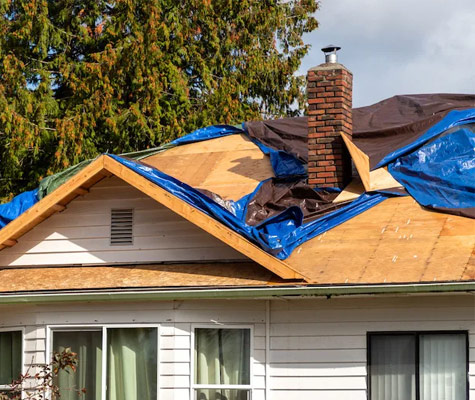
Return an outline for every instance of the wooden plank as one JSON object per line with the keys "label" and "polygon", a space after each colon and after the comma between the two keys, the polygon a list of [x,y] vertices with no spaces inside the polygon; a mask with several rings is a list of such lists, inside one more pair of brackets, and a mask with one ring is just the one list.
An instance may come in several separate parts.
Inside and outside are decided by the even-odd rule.
{"label": "wooden plank", "polygon": [[333,201],[333,203],[340,203],[346,201],[350,201],[355,199],[365,192],[365,190],[361,179],[357,178],[351,181]]}
{"label": "wooden plank", "polygon": [[356,146],[352,141],[350,136],[343,133],[340,133],[349,151],[360,177],[365,189],[368,191],[371,189],[370,184],[370,170],[369,157]]}
{"label": "wooden plank", "polygon": [[126,182],[135,187],[173,211],[243,254],[267,268],[282,278],[287,279],[304,279],[306,278],[284,262],[272,256],[264,251],[221,223],[215,220],[164,190],[138,174],[109,157],[104,159],[104,167],[109,171]]}
{"label": "wooden plank", "polygon": [[[224,263],[209,262],[211,263],[195,263],[189,264],[183,263],[155,265],[133,265],[78,267],[70,267],[60,266],[53,268],[5,268],[0,270],[0,292],[51,290],[63,290],[128,287],[149,287],[246,286],[257,286],[277,284],[285,284],[284,280],[278,278],[269,271],[252,262]],[[219,311],[219,301],[209,307],[212,320],[220,317],[224,311]],[[252,315],[257,312],[262,317],[263,311],[259,305],[253,308],[249,307],[238,314],[243,318],[244,314]],[[224,308],[226,316],[234,315],[235,309]],[[186,315],[204,315],[194,309],[190,309]],[[148,312],[144,304],[141,308],[142,317]],[[108,316],[111,311],[104,311]],[[152,315],[157,310],[151,310]],[[173,319],[176,310],[172,312]]]}
{"label": "wooden plank", "polygon": [[370,172],[370,189],[375,191],[378,190],[382,190],[392,188],[401,188],[402,186],[398,181],[394,179],[385,166],[384,168],[379,168]]}
{"label": "wooden plank", "polygon": [[12,239],[8,239],[6,240],[2,243],[4,246],[11,247],[17,244],[17,241]]}
{"label": "wooden plank", "polygon": [[85,188],[81,187],[75,189],[75,193],[80,196],[84,196],[89,193],[89,190]]}
{"label": "wooden plank", "polygon": [[55,212],[61,212],[65,210],[66,208],[66,206],[60,204],[56,204],[51,207]]}
{"label": "wooden plank", "polygon": [[4,243],[10,239],[17,239],[35,226],[44,219],[45,216],[49,216],[55,212],[59,202],[67,203],[77,196],[74,191],[80,187],[89,187],[103,177],[99,174],[104,168],[103,160],[105,156],[101,156],[85,167],[82,171],[71,178],[66,182],[60,186],[50,194],[46,196],[32,207],[0,230],[0,243]]}
{"label": "wooden plank", "polygon": [[386,168],[379,168],[370,172],[369,157],[353,143],[350,136],[342,133],[340,133],[349,151],[360,177],[366,191],[376,190],[380,190],[397,187],[402,187],[399,182],[395,180],[387,170]]}

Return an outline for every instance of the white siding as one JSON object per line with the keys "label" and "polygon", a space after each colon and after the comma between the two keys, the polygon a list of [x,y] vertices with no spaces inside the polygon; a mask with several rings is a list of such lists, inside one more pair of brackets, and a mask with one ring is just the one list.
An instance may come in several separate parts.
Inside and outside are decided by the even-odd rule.
{"label": "white siding", "polygon": [[[65,211],[55,214],[19,239],[18,244],[11,248],[2,250],[0,254],[0,266],[62,265],[132,263],[219,260],[238,260],[246,258],[227,245],[215,238],[132,187],[114,177],[105,179],[91,188],[90,193],[71,202]],[[130,246],[110,246],[110,212],[111,208],[134,208],[134,244]]]}
{"label": "white siding", "polygon": [[366,368],[366,338],[369,331],[469,330],[469,375],[471,399],[475,400],[475,299],[473,295],[353,298],[270,300],[270,321],[266,321],[266,300],[177,301],[138,303],[120,303],[60,304],[30,306],[0,307],[0,328],[26,326],[25,332],[26,368],[33,362],[45,362],[48,325],[135,324],[147,323],[160,324],[160,399],[188,400],[190,391],[191,329],[195,324],[230,324],[253,326],[253,400],[264,400],[266,385],[266,323],[269,323],[270,343],[268,366],[269,380],[268,385],[270,397],[266,400],[298,400],[307,399],[330,400],[367,399]]}
{"label": "white siding", "polygon": [[271,322],[270,381],[272,400],[291,400],[304,398],[324,400],[345,399],[367,399],[366,369],[367,359],[366,341],[368,332],[379,331],[461,330],[467,330],[473,335],[469,337],[470,355],[471,399],[475,399],[475,298],[468,296],[422,296],[391,298],[355,298],[315,299],[272,302]]}

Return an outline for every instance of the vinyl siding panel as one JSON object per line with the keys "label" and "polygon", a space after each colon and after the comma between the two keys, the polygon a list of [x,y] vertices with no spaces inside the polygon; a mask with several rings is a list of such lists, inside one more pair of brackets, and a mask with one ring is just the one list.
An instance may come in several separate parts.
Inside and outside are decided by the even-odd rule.
{"label": "vinyl siding panel", "polygon": [[[229,324],[253,327],[253,363],[252,370],[253,400],[293,400],[312,399],[324,400],[367,399],[366,337],[368,332],[379,331],[469,330],[469,376],[471,400],[475,400],[475,301],[472,295],[427,295],[393,297],[310,299],[270,300],[270,320],[266,322],[266,300],[174,301],[135,303],[90,303],[0,307],[0,328],[25,326],[25,370],[32,364],[45,361],[49,338],[48,327],[52,325],[143,324],[147,323],[160,324],[159,355],[159,399],[186,400],[190,398],[192,335],[193,326],[210,324],[220,328]],[[269,357],[266,361],[266,323],[269,323]],[[266,399],[266,385],[270,396]],[[266,367],[269,378],[266,383]]]}
{"label": "vinyl siding panel", "polygon": [[[52,216],[19,239],[18,244],[1,252],[0,259],[0,266],[71,265],[91,265],[160,262],[230,260],[242,260],[246,259],[243,255],[140,192],[116,178],[112,177],[103,180],[90,189],[90,193],[71,202],[63,212],[57,213]],[[115,208],[134,209],[133,245],[110,245],[110,210]]]}

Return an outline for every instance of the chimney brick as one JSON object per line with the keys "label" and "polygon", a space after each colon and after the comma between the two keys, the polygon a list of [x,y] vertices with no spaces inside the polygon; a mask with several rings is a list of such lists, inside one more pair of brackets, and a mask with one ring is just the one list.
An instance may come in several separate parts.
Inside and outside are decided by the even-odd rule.
{"label": "chimney brick", "polygon": [[342,139],[340,133],[352,135],[352,73],[342,65],[338,63],[325,63],[309,70],[307,76],[307,93],[309,101],[308,112],[308,184],[317,187],[335,187],[344,188],[351,178],[351,159]]}

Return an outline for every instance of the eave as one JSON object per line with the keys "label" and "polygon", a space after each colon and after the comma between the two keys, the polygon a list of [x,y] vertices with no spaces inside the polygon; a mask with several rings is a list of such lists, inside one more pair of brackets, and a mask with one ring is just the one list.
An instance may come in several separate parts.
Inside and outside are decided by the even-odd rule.
{"label": "eave", "polygon": [[207,299],[249,299],[298,298],[343,296],[403,295],[455,293],[471,293],[475,291],[475,281],[468,282],[447,282],[412,284],[358,285],[331,285],[327,286],[309,285],[291,285],[256,287],[242,287],[180,288],[145,288],[141,290],[134,289],[130,290],[124,289],[111,290],[45,292],[33,292],[4,294],[0,293],[0,304],[33,304],[63,302],[108,301],[161,301]]}

